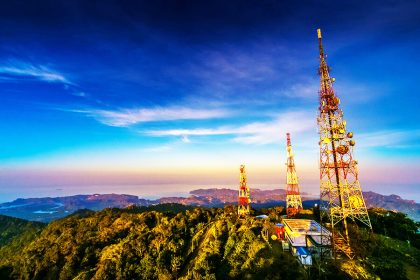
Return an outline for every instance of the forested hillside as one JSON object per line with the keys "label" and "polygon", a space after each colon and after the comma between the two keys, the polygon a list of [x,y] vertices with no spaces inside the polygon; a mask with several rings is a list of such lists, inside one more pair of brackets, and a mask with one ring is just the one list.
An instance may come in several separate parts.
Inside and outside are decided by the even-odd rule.
{"label": "forested hillside", "polygon": [[[80,211],[68,217],[54,221],[44,228],[42,224],[37,224],[29,229],[24,229],[31,234],[25,239],[21,239],[19,234],[13,239],[6,242],[0,249],[0,271],[1,279],[192,279],[319,279],[349,279],[354,278],[363,279],[362,274],[373,279],[378,275],[383,279],[407,279],[406,267],[413,269],[419,265],[419,250],[402,241],[371,234],[367,230],[352,231],[355,241],[354,245],[359,256],[358,260],[351,262],[329,262],[305,270],[289,252],[283,252],[278,241],[265,242],[260,233],[266,221],[253,218],[247,219],[238,219],[233,205],[223,208],[190,208],[179,205],[159,205],[157,209],[131,207],[127,209],[106,209],[100,212]],[[260,210],[257,214],[266,213],[271,221],[277,221],[285,209],[281,207]],[[379,223],[383,213],[378,212],[375,222]],[[412,229],[408,228],[407,232],[412,233]]]}
{"label": "forested hillside", "polygon": [[6,279],[12,271],[12,268],[17,264],[14,260],[14,255],[21,252],[23,248],[38,236],[41,231],[46,225],[42,223],[37,222],[33,222],[11,217],[0,215],[0,279]]}

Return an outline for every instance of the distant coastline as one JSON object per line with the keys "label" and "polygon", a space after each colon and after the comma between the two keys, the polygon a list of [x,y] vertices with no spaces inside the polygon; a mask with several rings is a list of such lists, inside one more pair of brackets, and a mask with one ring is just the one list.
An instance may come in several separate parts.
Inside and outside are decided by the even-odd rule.
{"label": "distant coastline", "polygon": [[[53,196],[37,198],[22,198],[0,204],[0,214],[35,221],[47,222],[64,217],[80,209],[88,209],[96,211],[106,208],[124,208],[131,205],[146,206],[171,203],[194,206],[211,207],[222,207],[227,204],[237,204],[237,190],[233,188],[222,188],[202,188],[193,190],[179,194],[176,192],[169,193],[165,196],[157,196],[147,197],[129,194],[101,193],[72,195],[68,196]],[[406,213],[409,217],[420,222],[420,204],[412,200],[406,200],[397,195],[385,195],[370,191],[364,192],[365,201],[368,208],[383,208],[394,211]],[[251,191],[251,206],[255,208],[264,208],[276,206],[285,206],[285,189],[259,189],[253,188]],[[319,199],[317,195],[301,192],[304,207],[309,208],[319,203]]]}
{"label": "distant coastline", "polygon": [[[118,194],[126,194],[135,195],[144,199],[154,200],[166,197],[188,197],[191,191],[198,189],[223,188],[227,188],[236,190],[237,185],[207,184],[156,184],[152,185],[97,185],[81,186],[41,187],[31,187],[19,188],[19,192],[15,193],[13,188],[0,188],[0,204],[13,201],[19,198],[26,199],[31,198],[54,197],[80,195],[113,193]],[[393,186],[389,185],[385,186],[375,187],[368,185],[363,186],[363,191],[372,191],[384,195],[397,195],[406,200],[413,200],[417,203],[420,203],[420,186],[409,184],[411,185]],[[250,184],[251,189],[273,190],[283,188],[283,184]],[[302,184],[302,191],[315,199],[319,196],[317,185],[308,185]]]}

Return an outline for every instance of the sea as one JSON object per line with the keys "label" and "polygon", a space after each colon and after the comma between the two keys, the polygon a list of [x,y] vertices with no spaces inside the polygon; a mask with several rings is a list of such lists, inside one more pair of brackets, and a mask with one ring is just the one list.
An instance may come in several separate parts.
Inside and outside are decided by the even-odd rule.
{"label": "sea", "polygon": [[[190,191],[198,189],[221,188],[236,189],[237,185],[190,184],[155,184],[151,185],[97,185],[67,186],[50,186],[46,187],[40,186],[33,187],[27,186],[8,188],[4,187],[0,188],[0,203],[9,202],[19,198],[61,197],[66,196],[70,196],[80,194],[126,194],[135,195],[145,199],[157,199],[163,197],[189,197]],[[405,185],[390,185],[385,184],[381,185],[368,185],[362,186],[363,191],[372,191],[380,194],[387,195],[395,194],[400,196],[404,199],[413,200],[420,204],[420,185],[415,184]],[[316,198],[319,194],[317,184],[301,184],[301,191],[306,193],[310,196]],[[267,190],[284,188],[284,185],[276,184],[249,184],[250,188],[257,188]]]}

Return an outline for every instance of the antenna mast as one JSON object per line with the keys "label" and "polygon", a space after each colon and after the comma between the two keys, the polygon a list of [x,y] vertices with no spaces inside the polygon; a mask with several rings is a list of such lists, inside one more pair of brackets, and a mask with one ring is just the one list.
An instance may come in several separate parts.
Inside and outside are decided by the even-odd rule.
{"label": "antenna mast", "polygon": [[291,218],[292,217],[299,213],[302,208],[302,202],[300,194],[299,184],[294,161],[294,157],[291,144],[290,133],[287,133],[287,164],[286,162],[287,170],[286,195],[286,209],[287,217]]}
{"label": "antenna mast", "polygon": [[[331,230],[332,234],[332,244],[334,253],[342,252],[352,259],[354,255],[350,246],[350,238],[348,234],[347,220],[359,221],[371,229],[371,225],[358,177],[357,161],[353,157],[353,149],[355,145],[353,138],[353,132],[346,132],[346,122],[343,117],[343,112],[340,108],[340,100],[335,93],[333,86],[335,79],[330,77],[330,70],[326,62],[326,58],[322,44],[322,37],[321,30],[317,29],[320,57],[320,65],[319,69],[320,81],[319,101],[320,101],[318,121],[320,140],[319,144],[320,148],[320,196],[321,224]],[[344,236],[340,234],[340,229],[342,229]]]}
{"label": "antenna mast", "polygon": [[240,183],[239,187],[238,206],[238,216],[241,217],[248,216],[250,212],[250,202],[251,204],[250,195],[250,191],[248,185],[247,187],[247,182],[245,170],[245,165],[241,165],[240,168]]}

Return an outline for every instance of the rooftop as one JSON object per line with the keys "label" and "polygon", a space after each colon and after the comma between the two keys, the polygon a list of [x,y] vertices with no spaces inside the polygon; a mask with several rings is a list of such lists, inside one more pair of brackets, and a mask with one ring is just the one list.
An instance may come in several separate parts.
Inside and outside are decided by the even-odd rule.
{"label": "rooftop", "polygon": [[314,220],[304,219],[283,219],[282,221],[285,225],[286,232],[286,236],[290,242],[292,247],[304,247],[308,246],[307,239],[305,238],[309,237],[313,242],[313,244],[317,246],[322,245],[329,245],[330,243],[329,238],[331,234],[325,227],[321,227],[321,225]]}
{"label": "rooftop", "polygon": [[[315,221],[314,220],[304,219],[283,219],[283,222],[292,232],[312,235],[315,234],[321,234],[321,225]],[[324,232],[327,236],[331,233],[330,232],[324,228]]]}

